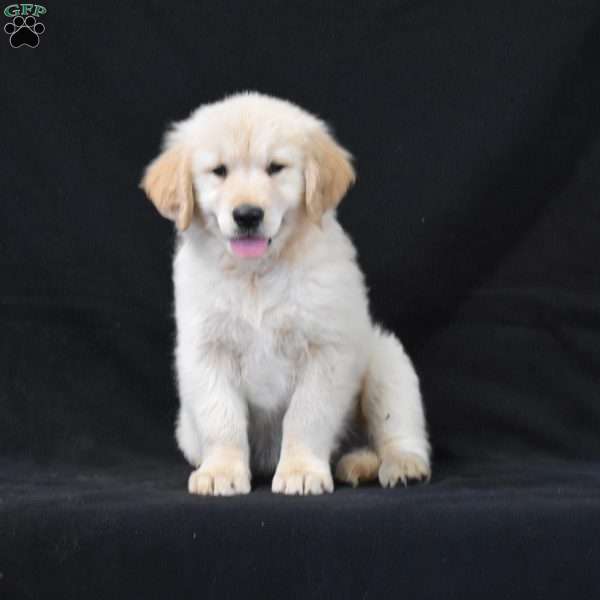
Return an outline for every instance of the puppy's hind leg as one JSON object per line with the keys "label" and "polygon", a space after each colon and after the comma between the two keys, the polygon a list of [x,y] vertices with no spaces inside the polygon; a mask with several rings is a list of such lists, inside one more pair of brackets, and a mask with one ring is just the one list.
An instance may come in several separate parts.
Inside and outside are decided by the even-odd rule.
{"label": "puppy's hind leg", "polygon": [[378,473],[379,481],[383,487],[393,487],[400,481],[405,484],[410,480],[421,480],[430,478],[430,448],[427,436],[424,412],[418,378],[411,362],[398,339],[376,327],[374,330],[370,360],[363,387],[362,410],[367,422],[367,427],[376,452],[381,462]]}
{"label": "puppy's hind leg", "polygon": [[356,488],[361,483],[377,480],[380,463],[379,457],[375,451],[369,448],[361,448],[343,455],[337,463],[335,473],[335,477],[338,481],[349,484]]}

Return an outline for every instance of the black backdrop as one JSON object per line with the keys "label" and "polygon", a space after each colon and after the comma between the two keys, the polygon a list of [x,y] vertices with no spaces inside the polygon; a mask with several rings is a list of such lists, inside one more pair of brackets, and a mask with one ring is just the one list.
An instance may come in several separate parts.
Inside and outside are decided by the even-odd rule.
{"label": "black backdrop", "polygon": [[[600,512],[600,13],[597,0],[453,1],[338,3],[311,2],[47,2],[40,47],[12,49],[2,33],[0,257],[0,589],[13,597],[162,597],[172,595],[381,597],[403,592],[417,598],[597,597]],[[250,497],[228,500],[194,499],[185,493],[187,468],[175,450],[172,433],[176,402],[170,363],[172,340],[170,269],[173,233],[136,187],[143,167],[157,153],[164,128],[200,104],[248,88],[291,99],[323,117],[357,158],[358,183],[341,206],[340,218],[355,240],[370,287],[373,313],[402,337],[421,375],[435,452],[434,478],[430,486],[390,491],[341,489],[328,498],[289,499],[272,497],[265,482]]]}

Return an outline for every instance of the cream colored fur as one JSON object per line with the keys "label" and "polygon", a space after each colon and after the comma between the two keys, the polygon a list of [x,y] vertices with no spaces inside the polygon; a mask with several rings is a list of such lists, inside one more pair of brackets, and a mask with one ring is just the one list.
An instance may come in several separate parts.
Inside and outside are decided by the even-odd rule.
{"label": "cream colored fur", "polygon": [[[180,232],[174,263],[174,281],[177,330],[176,363],[180,408],[176,431],[177,444],[195,469],[188,480],[191,494],[228,495],[250,492],[252,471],[273,474],[272,491],[287,494],[317,494],[334,490],[330,461],[348,434],[362,427],[354,415],[362,413],[371,448],[342,459],[337,471],[338,479],[353,484],[378,477],[383,487],[430,476],[429,447],[417,376],[398,339],[373,325],[369,314],[367,294],[354,247],[336,219],[335,208],[355,179],[350,157],[318,119],[290,103],[251,92],[201,107],[167,134],[164,151],[148,168],[141,185],[162,214],[175,222]],[[232,212],[236,206],[249,203],[263,208],[265,215],[260,234],[271,241],[265,256],[241,259],[231,251],[230,240],[237,234]],[[273,161],[285,166],[279,173],[269,175],[267,168]],[[226,176],[217,176],[213,171],[219,164],[228,167]]]}

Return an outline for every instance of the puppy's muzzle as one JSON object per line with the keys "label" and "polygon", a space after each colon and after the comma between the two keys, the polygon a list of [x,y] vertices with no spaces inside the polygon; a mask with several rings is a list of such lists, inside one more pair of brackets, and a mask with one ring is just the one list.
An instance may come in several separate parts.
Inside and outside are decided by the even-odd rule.
{"label": "puppy's muzzle", "polygon": [[264,210],[258,206],[247,204],[242,204],[234,209],[232,213],[233,219],[237,226],[242,230],[246,232],[252,232],[258,229],[264,218]]}

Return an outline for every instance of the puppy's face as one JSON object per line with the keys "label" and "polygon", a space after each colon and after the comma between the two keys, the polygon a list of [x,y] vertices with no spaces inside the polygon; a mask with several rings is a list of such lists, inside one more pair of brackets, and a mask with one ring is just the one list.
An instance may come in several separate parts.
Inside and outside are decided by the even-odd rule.
{"label": "puppy's face", "polygon": [[232,113],[226,123],[222,123],[192,154],[192,175],[201,219],[209,231],[222,239],[228,251],[240,258],[259,258],[283,242],[297,221],[303,203],[304,189],[304,176],[303,155],[298,146],[281,134],[253,121],[252,125]]}
{"label": "puppy's face", "polygon": [[187,120],[177,125],[168,137],[165,152],[148,167],[142,185],[161,213],[175,221],[179,229],[185,230],[193,220],[210,235],[217,237],[229,253],[241,260],[258,259],[279,251],[304,217],[318,223],[323,213],[337,205],[354,179],[354,174],[347,152],[337,145],[322,122],[292,104],[257,94],[246,94],[231,97],[221,102],[202,107]]}

